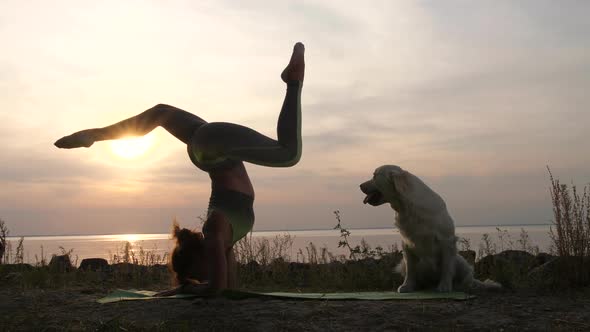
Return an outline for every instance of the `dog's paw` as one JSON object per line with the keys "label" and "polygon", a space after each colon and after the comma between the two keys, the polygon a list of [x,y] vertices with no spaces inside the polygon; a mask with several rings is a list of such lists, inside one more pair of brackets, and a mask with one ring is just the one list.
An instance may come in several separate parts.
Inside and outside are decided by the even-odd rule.
{"label": "dog's paw", "polygon": [[416,289],[415,288],[413,285],[409,284],[402,284],[402,285],[398,287],[398,293],[407,293],[412,292]]}
{"label": "dog's paw", "polygon": [[439,292],[443,292],[447,293],[452,291],[452,284],[450,283],[444,282],[446,283],[440,283],[437,288],[436,290]]}

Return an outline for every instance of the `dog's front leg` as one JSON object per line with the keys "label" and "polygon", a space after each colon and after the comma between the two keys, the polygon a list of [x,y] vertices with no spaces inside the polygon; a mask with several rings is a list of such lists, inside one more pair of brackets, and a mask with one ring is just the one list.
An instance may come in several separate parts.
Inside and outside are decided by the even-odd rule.
{"label": "dog's front leg", "polygon": [[441,275],[439,283],[437,287],[437,291],[442,292],[448,292],[452,291],[452,285],[455,272],[455,261],[456,252],[455,245],[454,241],[447,241],[443,242],[441,250]]}
{"label": "dog's front leg", "polygon": [[416,271],[417,257],[412,253],[412,249],[407,246],[408,245],[403,245],[403,262],[405,265],[405,274],[403,283],[398,288],[398,292],[401,293],[413,292],[416,287]]}

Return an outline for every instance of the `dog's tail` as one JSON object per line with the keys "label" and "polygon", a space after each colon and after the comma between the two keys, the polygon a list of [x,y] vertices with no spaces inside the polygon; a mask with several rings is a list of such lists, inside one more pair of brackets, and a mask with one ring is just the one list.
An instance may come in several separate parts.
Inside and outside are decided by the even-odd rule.
{"label": "dog's tail", "polygon": [[405,265],[403,259],[401,262],[397,264],[394,268],[394,273],[401,274],[399,275],[405,276],[406,271],[405,270]]}
{"label": "dog's tail", "polygon": [[500,290],[503,288],[501,284],[497,282],[490,279],[487,279],[483,282],[474,278],[473,281],[472,285],[472,289],[479,290],[488,290],[495,291]]}

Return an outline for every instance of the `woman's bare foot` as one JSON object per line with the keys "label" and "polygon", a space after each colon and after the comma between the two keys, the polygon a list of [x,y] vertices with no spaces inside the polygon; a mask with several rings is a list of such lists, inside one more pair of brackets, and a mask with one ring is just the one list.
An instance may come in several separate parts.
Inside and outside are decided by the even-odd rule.
{"label": "woman's bare foot", "polygon": [[286,83],[290,82],[295,81],[303,82],[304,77],[305,67],[304,55],[305,49],[304,45],[300,41],[294,45],[293,52],[289,63],[283,71],[281,75],[282,80]]}
{"label": "woman's bare foot", "polygon": [[95,138],[93,134],[91,129],[85,130],[77,132],[71,135],[63,137],[54,143],[55,146],[59,148],[67,149],[83,147],[88,147],[92,146],[95,141]]}

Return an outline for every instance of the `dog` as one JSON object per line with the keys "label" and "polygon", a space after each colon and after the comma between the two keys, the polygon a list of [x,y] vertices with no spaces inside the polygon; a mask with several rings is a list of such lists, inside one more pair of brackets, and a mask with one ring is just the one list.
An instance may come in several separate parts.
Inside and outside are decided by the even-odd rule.
{"label": "dog", "polygon": [[398,289],[399,293],[411,292],[423,289],[435,289],[440,292],[449,292],[455,290],[466,290],[474,288],[498,288],[499,284],[492,282],[481,282],[473,278],[473,269],[457,251],[454,222],[449,213],[443,199],[416,176],[398,166],[392,165],[383,165],[374,171],[373,178],[361,184],[360,189],[365,194],[364,203],[376,206],[389,203],[392,209],[396,211],[395,223],[402,237],[403,260],[397,269],[404,277],[404,281]]}

